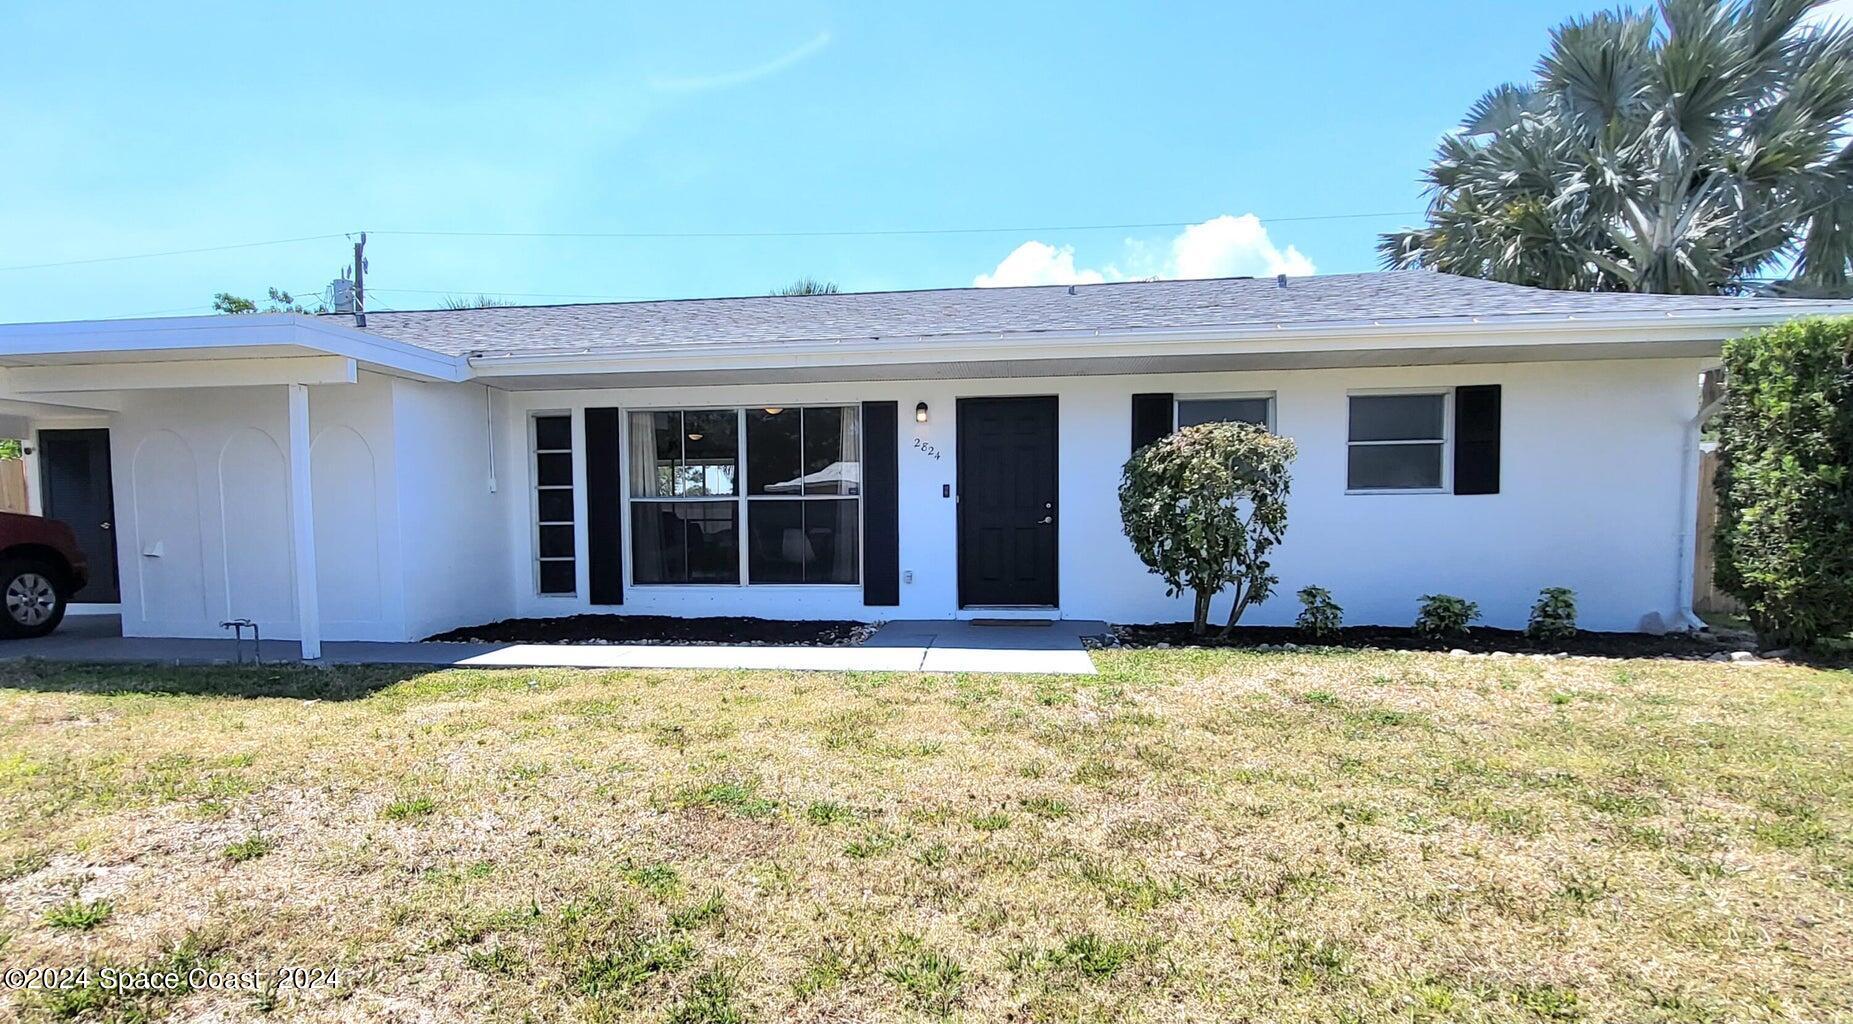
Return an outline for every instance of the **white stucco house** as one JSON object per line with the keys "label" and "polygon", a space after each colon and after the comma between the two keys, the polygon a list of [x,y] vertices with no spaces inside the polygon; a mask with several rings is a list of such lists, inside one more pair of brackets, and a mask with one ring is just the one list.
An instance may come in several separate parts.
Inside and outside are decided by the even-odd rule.
{"label": "white stucco house", "polygon": [[322,638],[403,640],[497,618],[600,612],[854,619],[1055,616],[1129,622],[1174,621],[1190,614],[1136,558],[1118,526],[1116,480],[1131,448],[1179,425],[1220,417],[1256,420],[1298,440],[1289,529],[1275,560],[1282,593],[1244,621],[1291,623],[1301,585],[1329,587],[1353,623],[1408,624],[1423,593],[1448,592],[1479,601],[1490,625],[1520,626],[1541,586],[1573,587],[1587,628],[1625,630],[1690,622],[1699,376],[1731,335],[1799,315],[1853,312],[1853,303],[1548,292],[1422,271],[1282,279],[1234,279],[378,313],[167,318],[0,326],[0,435],[27,439],[35,509],[70,521],[93,558],[93,579],[77,601],[119,609],[127,636],[223,636],[222,621],[245,617],[315,653]]}

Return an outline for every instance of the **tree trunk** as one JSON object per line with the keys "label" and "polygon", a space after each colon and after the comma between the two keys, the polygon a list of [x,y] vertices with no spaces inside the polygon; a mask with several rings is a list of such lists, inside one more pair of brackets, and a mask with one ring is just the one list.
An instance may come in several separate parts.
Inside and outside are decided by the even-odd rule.
{"label": "tree trunk", "polygon": [[1201,636],[1207,632],[1207,623],[1213,592],[1204,590],[1196,590],[1193,614],[1192,635]]}
{"label": "tree trunk", "polygon": [[1219,634],[1219,638],[1226,638],[1231,632],[1245,607],[1245,589],[1242,585],[1238,584],[1234,593],[1228,620]]}

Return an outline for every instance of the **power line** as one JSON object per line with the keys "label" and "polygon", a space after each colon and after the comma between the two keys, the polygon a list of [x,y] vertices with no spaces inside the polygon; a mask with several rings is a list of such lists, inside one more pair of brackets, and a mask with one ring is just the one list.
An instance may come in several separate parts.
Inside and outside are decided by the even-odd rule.
{"label": "power line", "polygon": [[158,316],[181,313],[210,311],[214,308],[210,305],[195,305],[191,306],[165,309],[116,314],[94,317],[87,317],[86,319],[102,320],[129,319]]}
{"label": "power line", "polygon": [[[1106,224],[894,229],[788,231],[652,232],[586,232],[430,230],[379,230],[371,233],[378,235],[432,237],[532,238],[627,239],[642,240],[915,236],[1114,230],[1130,230],[1189,227],[1204,221],[1174,221]],[[1365,219],[1424,215],[1422,211],[1386,211],[1380,212],[1256,218],[1267,224]]]}
{"label": "power line", "polygon": [[383,288],[376,287],[369,289],[370,293],[395,293],[457,296],[467,298],[473,295],[501,296],[527,298],[592,299],[619,301],[642,301],[662,299],[667,297],[655,295],[620,295],[577,293],[546,293],[518,292],[471,288],[457,289]]}
{"label": "power line", "polygon": [[[1105,224],[783,231],[633,232],[482,231],[460,230],[383,230],[372,234],[406,237],[667,240],[889,237],[1165,229],[1189,227],[1204,221],[1170,221]],[[0,266],[0,272],[57,268],[230,251],[352,237],[351,231],[270,240],[6,266]],[[1257,218],[1265,224],[1297,223],[1422,216],[1424,211],[1387,211],[1375,212]],[[602,298],[607,296],[545,295],[541,293],[525,293],[538,297],[563,297]]]}
{"label": "power line", "polygon": [[0,271],[12,271],[63,267],[195,254],[236,250],[311,241],[324,240],[347,237],[341,233],[212,246],[197,248],[114,256],[97,257],[53,262],[0,267]]}

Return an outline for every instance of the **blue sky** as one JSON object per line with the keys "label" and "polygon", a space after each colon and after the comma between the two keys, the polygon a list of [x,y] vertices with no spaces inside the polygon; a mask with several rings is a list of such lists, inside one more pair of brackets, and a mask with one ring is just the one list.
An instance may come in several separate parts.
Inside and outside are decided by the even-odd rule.
{"label": "blue sky", "polygon": [[[501,293],[525,302],[760,293],[806,274],[859,290],[1189,274],[1373,270],[1375,233],[1420,219],[1420,174],[1437,138],[1486,87],[1527,74],[1553,25],[1597,4],[1471,0],[1297,4],[796,3],[774,5],[385,3],[329,5],[8,3],[0,17],[9,57],[0,70],[0,268],[368,230],[374,308],[429,308],[447,294]],[[338,237],[193,255],[0,272],[0,322],[205,311],[214,291],[319,290],[349,257]],[[615,239],[431,236],[393,231],[763,233],[1010,227],[998,232],[888,236]],[[1079,231],[1076,225],[1175,225]],[[1401,215],[1338,220],[1293,219],[1381,213]]]}

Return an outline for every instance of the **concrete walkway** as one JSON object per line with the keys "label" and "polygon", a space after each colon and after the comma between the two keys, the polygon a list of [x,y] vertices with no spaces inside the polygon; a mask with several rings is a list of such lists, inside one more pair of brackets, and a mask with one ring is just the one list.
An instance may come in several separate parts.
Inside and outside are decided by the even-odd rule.
{"label": "concrete walkway", "polygon": [[[1043,625],[980,625],[959,621],[897,621],[883,625],[864,645],[855,647],[508,644],[324,642],[322,664],[385,664],[463,667],[538,667],[674,669],[1094,674],[1095,669],[1079,638],[1104,632],[1103,622],[1061,621]],[[0,660],[28,658],[91,663],[224,664],[234,662],[236,653],[231,639],[124,638],[116,616],[71,617],[54,635],[39,639],[0,641]],[[296,663],[299,659],[295,642],[266,640],[263,645],[264,663]],[[243,646],[248,659],[252,644]]]}

